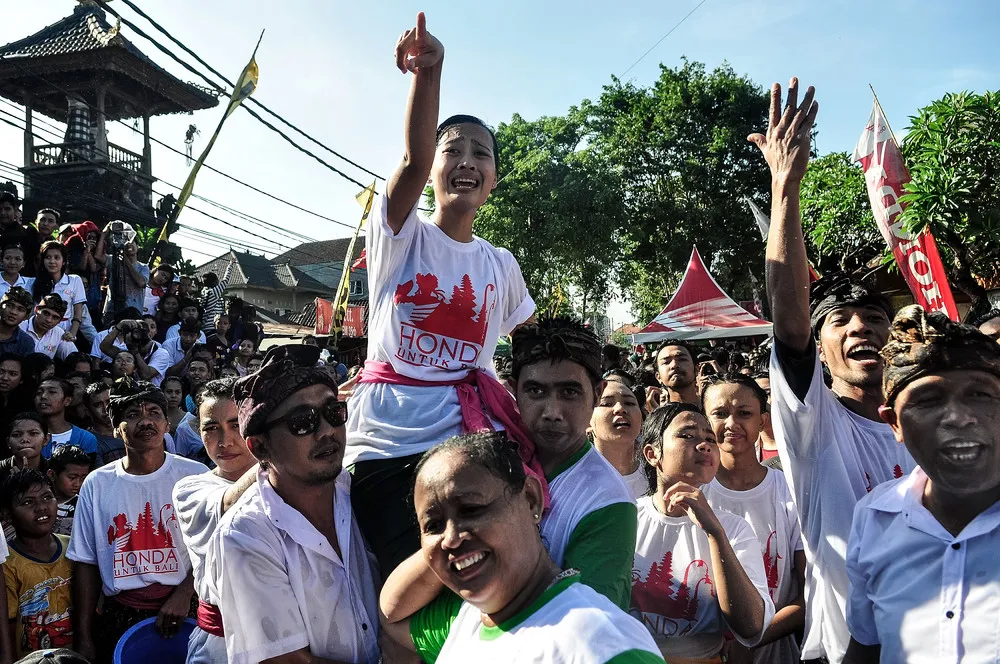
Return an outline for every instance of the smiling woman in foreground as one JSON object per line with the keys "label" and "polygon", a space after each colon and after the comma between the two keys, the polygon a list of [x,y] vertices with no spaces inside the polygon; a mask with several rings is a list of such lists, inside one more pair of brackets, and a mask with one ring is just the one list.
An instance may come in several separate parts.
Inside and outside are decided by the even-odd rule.
{"label": "smiling woman in foreground", "polygon": [[527,477],[516,451],[500,434],[478,434],[454,437],[425,453],[416,470],[414,497],[425,566],[406,561],[387,579],[380,599],[384,627],[395,640],[416,651],[428,662],[591,662],[595,664],[640,664],[663,662],[648,631],[602,595],[577,581],[575,570],[560,571],[547,553],[538,530],[543,502],[541,485],[534,477]]}

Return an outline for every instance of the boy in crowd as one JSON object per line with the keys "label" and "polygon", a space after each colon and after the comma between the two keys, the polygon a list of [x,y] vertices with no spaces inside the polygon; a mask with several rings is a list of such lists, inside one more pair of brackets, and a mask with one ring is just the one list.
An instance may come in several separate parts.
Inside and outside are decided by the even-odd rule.
{"label": "boy in crowd", "polygon": [[197,302],[188,298],[180,298],[179,304],[178,314],[180,321],[168,328],[165,338],[168,341],[175,337],[179,336],[181,328],[185,321],[193,320],[198,330],[197,343],[203,344],[207,342],[204,332],[201,331],[201,311]]}
{"label": "boy in crowd", "polygon": [[22,322],[20,327],[34,343],[34,352],[42,353],[53,359],[64,359],[77,350],[76,346],[69,342],[63,340],[64,330],[59,326],[68,308],[66,301],[56,294],[50,293],[42,298],[35,308],[35,315]]}
{"label": "boy in crowd", "polygon": [[[914,460],[896,440],[890,427],[880,420],[882,361],[878,354],[888,338],[892,306],[885,296],[844,275],[830,274],[811,285],[800,212],[800,188],[810,157],[812,129],[818,109],[811,87],[798,104],[798,79],[791,79],[787,106],[783,109],[779,84],[772,87],[768,134],[753,134],[748,138],[759,147],[771,171],[772,211],[766,251],[766,282],[773,322],[774,341],[769,372],[772,401],[772,423],[781,461],[798,513],[807,560],[805,636],[802,647],[802,659],[826,658],[831,662],[841,662],[850,640],[845,617],[848,581],[844,545],[850,534],[854,505],[876,486],[912,471]],[[827,367],[833,380],[830,389],[824,384],[822,364]]]}
{"label": "boy in crowd", "polygon": [[[122,320],[113,327],[100,345],[100,350],[104,355],[113,359],[125,349],[135,358],[135,373],[137,377],[158,387],[166,375],[166,371],[170,364],[170,354],[158,343],[153,340],[149,333],[149,328],[140,321],[132,320]],[[125,348],[120,347],[119,339],[124,342]]]}
{"label": "boy in crowd", "polygon": [[48,478],[36,469],[16,469],[10,474],[0,492],[5,517],[13,524],[15,535],[10,544],[10,553],[3,565],[8,614],[14,637],[14,654],[19,658],[39,649],[71,647],[73,642],[71,611],[72,602],[71,593],[72,563],[66,557],[70,537],[53,533],[57,512],[56,498]]}
{"label": "boy in crowd", "polygon": [[[192,613],[194,590],[190,567],[173,506],[171,493],[178,479],[207,470],[202,464],[167,453],[164,439],[168,428],[165,397],[160,390],[147,382],[119,379],[112,390],[108,410],[117,434],[125,443],[126,457],[90,473],[80,489],[68,557],[74,561],[74,649],[92,661],[110,662],[117,641],[128,628],[146,618],[157,616],[157,629],[166,639],[174,636],[184,618]],[[103,592],[103,604],[98,624],[96,611]],[[155,557],[162,562],[154,566],[144,562]]]}
{"label": "boy in crowd", "polygon": [[98,465],[103,465],[121,458],[126,455],[123,442],[114,435],[114,430],[108,412],[108,406],[110,398],[110,386],[102,381],[90,383],[86,388],[85,401],[91,416],[91,431],[97,440],[98,450]]}
{"label": "boy in crowd", "polygon": [[23,357],[35,352],[35,341],[20,328],[34,307],[34,302],[30,292],[18,285],[5,291],[0,302],[0,354]]}
{"label": "boy in crowd", "polygon": [[[73,393],[72,400],[66,411],[67,420],[74,425],[89,431],[92,426],[91,417],[84,400],[86,388],[90,380],[90,372],[71,370],[64,375],[64,379],[71,385]],[[76,355],[83,355],[81,352]]]}
{"label": "boy in crowd", "polygon": [[38,387],[35,397],[35,410],[45,418],[50,438],[49,442],[42,451],[42,455],[47,459],[51,457],[54,449],[64,445],[75,445],[91,456],[96,463],[97,447],[96,437],[88,431],[70,424],[66,418],[66,413],[73,399],[74,387],[64,379],[52,378],[43,381]]}
{"label": "boy in crowd", "polygon": [[174,486],[173,499],[181,529],[191,560],[195,586],[199,599],[198,625],[189,642],[188,662],[228,662],[217,590],[207,563],[211,540],[222,517],[248,488],[256,484],[259,465],[252,455],[239,431],[238,411],[233,396],[233,379],[210,381],[200,396],[198,408],[198,424],[208,456],[216,467],[212,471],[183,478]]}
{"label": "boy in crowd", "polygon": [[167,370],[167,376],[178,376],[183,375],[186,363],[191,359],[193,350],[198,343],[199,337],[204,337],[197,319],[188,318],[182,320],[179,324],[179,333],[175,336],[168,336],[162,347],[171,355],[171,365]]}
{"label": "boy in crowd", "polygon": [[210,272],[204,275],[200,304],[204,313],[204,328],[207,335],[215,334],[216,326],[216,318],[224,312],[224,306],[223,293],[228,286],[234,263],[230,260],[221,281],[215,272]]}
{"label": "boy in crowd", "polygon": [[93,468],[93,462],[90,456],[80,448],[73,445],[65,445],[55,449],[48,461],[48,473],[58,504],[58,514],[54,530],[55,533],[68,536],[72,534],[73,521],[79,492],[83,482]]}
{"label": "boy in crowd", "polygon": [[690,347],[681,341],[673,340],[666,340],[660,344],[655,355],[655,367],[657,380],[667,395],[667,402],[683,402],[699,405],[700,401],[696,379],[694,355]]}
{"label": "boy in crowd", "polygon": [[907,476],[881,485],[857,504],[847,551],[847,569],[851,584],[846,616],[852,639],[844,662],[859,663],[926,661],[954,663],[1000,661],[1000,639],[997,627],[1000,568],[997,564],[997,542],[1000,535],[1000,346],[973,327],[955,323],[939,312],[927,313],[917,304],[900,311],[894,320],[888,344],[882,349],[884,405],[879,411],[899,442],[904,443],[920,466]]}

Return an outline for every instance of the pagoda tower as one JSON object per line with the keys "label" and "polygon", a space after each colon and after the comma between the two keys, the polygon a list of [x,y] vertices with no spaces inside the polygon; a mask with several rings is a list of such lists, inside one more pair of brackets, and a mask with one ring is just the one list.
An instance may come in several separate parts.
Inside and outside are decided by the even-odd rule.
{"label": "pagoda tower", "polygon": [[[201,88],[181,80],[160,67],[120,34],[120,25],[110,25],[102,8],[93,0],[79,0],[72,14],[28,37],[0,47],[0,95],[25,107],[23,171],[25,183],[23,218],[29,221],[41,207],[53,207],[64,212],[63,222],[94,221],[100,226],[111,219],[121,219],[135,226],[150,226],[157,222],[152,203],[153,176],[149,132],[150,118],[157,115],[191,112],[216,106],[219,99]],[[143,150],[141,155],[107,141],[107,127],[112,121],[142,118]],[[42,143],[33,135],[33,117],[36,112],[67,125],[62,143]]]}

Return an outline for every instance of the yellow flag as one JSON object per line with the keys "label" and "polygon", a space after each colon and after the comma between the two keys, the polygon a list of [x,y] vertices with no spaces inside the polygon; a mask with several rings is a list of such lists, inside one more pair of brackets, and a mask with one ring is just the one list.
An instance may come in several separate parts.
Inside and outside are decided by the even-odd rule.
{"label": "yellow flag", "polygon": [[175,223],[183,208],[192,194],[195,181],[199,171],[217,139],[226,120],[244,100],[251,96],[257,87],[259,71],[255,59],[256,47],[254,53],[242,73],[235,86],[226,110],[208,143],[195,163],[178,196],[172,215],[164,225],[158,239],[163,242],[168,239],[169,234],[168,230],[172,222]]}
{"label": "yellow flag", "polygon": [[369,216],[376,193],[375,188],[376,183],[374,180],[372,184],[364,189],[355,197],[363,209],[363,214],[349,244],[344,260],[341,278],[334,301],[333,323],[330,334],[340,334],[346,314],[348,305],[351,264],[357,239]]}

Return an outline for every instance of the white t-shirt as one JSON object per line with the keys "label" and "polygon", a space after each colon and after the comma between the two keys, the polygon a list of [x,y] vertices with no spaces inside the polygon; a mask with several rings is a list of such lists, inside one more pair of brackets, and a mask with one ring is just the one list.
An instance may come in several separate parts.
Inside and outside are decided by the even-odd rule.
{"label": "white t-shirt", "polygon": [[846,550],[855,504],[877,485],[911,472],[915,464],[905,447],[897,442],[889,426],[854,414],[840,403],[832,391],[825,386],[818,354],[812,350],[813,371],[804,403],[798,399],[783,371],[776,344],[771,356],[770,369],[773,429],[783,469],[793,496],[808,560],[805,599],[807,611],[802,656],[804,660],[826,657],[833,662],[840,662],[846,652],[850,637],[845,619],[848,590],[846,567]]}
{"label": "white t-shirt", "polygon": [[[651,495],[638,500],[638,530],[633,575],[631,614],[642,622],[651,633],[665,658],[712,658],[720,652],[728,626],[721,611],[715,591],[710,544],[704,531],[686,517],[666,517],[655,508]],[[764,602],[765,612],[762,631],[755,638],[747,640],[732,634],[741,643],[752,648],[759,640],[774,615],[774,605],[771,600],[758,541],[749,524],[742,517],[720,510],[715,512],[739,561]]]}
{"label": "white t-shirt", "polygon": [[70,441],[73,431],[72,427],[65,432],[61,433],[51,433],[51,442],[50,446],[53,450],[61,446],[68,444]]}
{"label": "white t-shirt", "polygon": [[637,470],[627,475],[622,476],[632,496],[636,500],[649,493],[649,488],[648,479],[645,470],[645,466],[644,462],[640,462]]}
{"label": "white t-shirt", "polygon": [[597,592],[571,577],[557,582],[549,588],[528,608],[497,627],[484,627],[479,609],[455,597],[449,604],[435,602],[433,611],[423,610],[411,623],[411,634],[421,656],[438,664],[457,664],[499,662],[509,663],[582,664],[650,664],[663,661],[654,642],[643,626]]}
{"label": "white t-shirt", "polygon": [[264,472],[223,517],[214,537],[208,558],[211,578],[218,581],[217,595],[223,619],[226,642],[231,664],[250,664],[308,647],[313,655],[340,661],[375,664],[379,661],[378,634],[377,577],[375,559],[368,552],[352,512],[349,493],[351,476],[345,471],[338,475],[333,510],[341,556],[336,553],[327,539],[301,513],[287,504],[272,488]]}
{"label": "white t-shirt", "polygon": [[[231,482],[210,471],[183,478],[176,483],[173,492],[173,501],[184,542],[190,558],[196,593],[201,600],[217,606],[218,599],[214,590],[216,584],[209,576],[210,567],[207,563],[211,540],[222,517],[222,499]],[[202,632],[201,628],[196,628],[189,641],[187,664],[208,664],[227,661],[225,638]]]}
{"label": "white t-shirt", "polygon": [[[166,348],[170,340],[175,338],[179,339],[180,323],[177,323],[168,328],[165,337],[165,343],[162,345]],[[199,332],[199,337],[196,343],[203,344],[207,342],[207,339],[204,332]]]}
{"label": "white t-shirt", "polygon": [[[367,251],[370,304],[368,360],[390,363],[398,374],[419,380],[444,382],[458,380],[477,367],[495,376],[491,361],[500,336],[506,335],[532,315],[535,308],[513,254],[476,237],[469,243],[456,242],[435,225],[418,217],[416,205],[396,236],[386,222],[387,200],[380,196],[373,207],[368,228]],[[367,383],[355,387],[349,411],[346,465],[373,458],[393,458],[418,454],[447,438],[462,432],[462,419],[457,393],[453,386],[425,387]]]}
{"label": "white t-shirt", "polygon": [[[765,477],[757,487],[743,491],[735,491],[726,488],[715,479],[709,484],[701,487],[713,510],[723,510],[744,518],[756,534],[762,555],[766,580],[776,611],[787,605],[798,593],[793,567],[795,552],[803,550],[800,529],[791,496],[783,472],[768,468]],[[756,664],[797,664],[800,660],[798,646],[792,634],[777,641],[755,649],[754,660]]]}
{"label": "white t-shirt", "polygon": [[145,293],[143,303],[143,310],[142,312],[145,316],[146,314],[155,315],[156,313],[157,307],[161,297],[157,295],[154,295],[152,290],[148,285],[145,289]]}
{"label": "white t-shirt", "polygon": [[20,329],[28,334],[35,343],[35,352],[42,353],[51,358],[63,360],[78,349],[75,345],[62,339],[65,330],[59,326],[54,327],[42,336],[39,336],[34,327],[34,316],[32,316],[21,323]]}
{"label": "white t-shirt", "polygon": [[51,292],[60,296],[67,304],[67,311],[62,320],[66,321],[73,319],[73,309],[75,304],[82,304],[86,305],[87,301],[85,289],[82,279],[77,275],[65,274],[58,282],[53,285]]}
{"label": "white t-shirt", "polygon": [[849,543],[847,568],[850,579],[850,596],[847,608],[847,621],[854,639],[865,645],[881,644],[881,663],[921,662],[945,663],[1000,662],[1000,566],[997,562],[997,547],[1000,542],[1000,501],[975,517],[956,537],[949,533],[922,503],[928,476],[919,468],[904,478],[882,485],[858,503]]}
{"label": "white t-shirt", "polygon": [[99,566],[105,595],[112,596],[122,591],[139,589],[157,583],[168,586],[180,585],[191,568],[173,504],[172,491],[176,482],[184,477],[205,472],[205,465],[167,453],[162,467],[147,475],[133,475],[125,471],[121,459],[90,472],[82,484],[75,513],[73,532],[67,554],[72,561]]}

